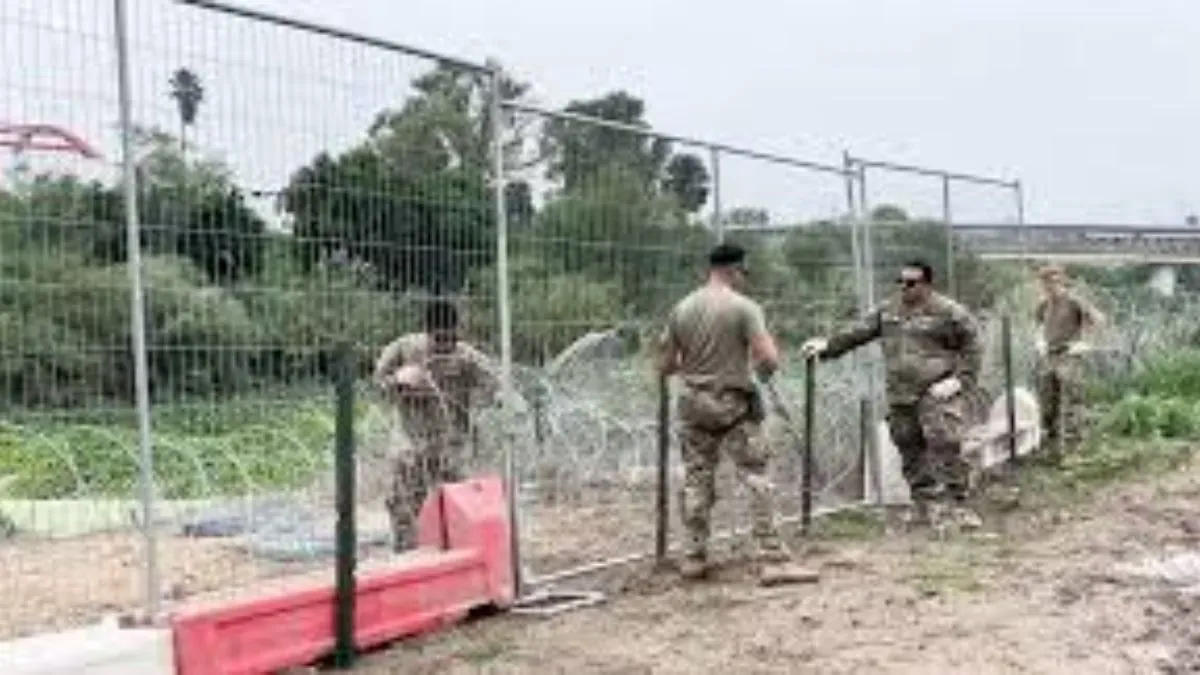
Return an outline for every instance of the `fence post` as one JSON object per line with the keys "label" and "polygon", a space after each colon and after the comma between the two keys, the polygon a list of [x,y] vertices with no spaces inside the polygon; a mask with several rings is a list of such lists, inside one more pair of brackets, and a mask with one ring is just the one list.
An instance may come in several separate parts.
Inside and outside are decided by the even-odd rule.
{"label": "fence post", "polygon": [[151,621],[158,617],[161,601],[160,571],[158,566],[155,506],[156,499],[146,339],[146,327],[140,241],[140,224],[136,162],[133,153],[132,97],[130,75],[127,7],[125,0],[114,0],[114,28],[119,96],[119,120],[122,154],[122,169],[127,245],[127,264],[130,282],[131,328],[134,363],[134,380],[139,436],[139,494],[142,512],[141,523],[144,541],[144,573],[146,614]]}
{"label": "fence post", "polygon": [[656,512],[657,516],[655,548],[656,563],[660,566],[665,563],[668,549],[669,533],[669,509],[670,417],[670,398],[669,381],[666,376],[659,377],[658,435],[658,463]]}
{"label": "fence post", "polygon": [[712,226],[718,242],[724,242],[724,224],[722,212],[721,191],[720,152],[718,147],[710,146],[710,161],[712,169],[712,201],[713,205],[712,216]]}
{"label": "fence post", "polygon": [[817,358],[810,357],[805,360],[804,434],[804,441],[802,462],[801,511],[801,531],[806,537],[810,532],[811,528],[813,505],[814,435],[816,398],[815,375]]}
{"label": "fence post", "polygon": [[520,478],[511,427],[511,407],[516,399],[513,375],[512,330],[509,278],[507,209],[505,202],[506,178],[504,156],[503,129],[502,73],[497,65],[490,73],[490,124],[496,230],[497,299],[500,328],[500,361],[501,391],[503,399],[505,429],[500,435],[503,446],[504,468],[503,472],[506,485],[510,528],[512,567],[515,596],[522,597],[524,588],[523,570],[520,542],[519,493]]}
{"label": "fence post", "polygon": [[949,174],[943,172],[942,179],[943,220],[946,231],[946,261],[947,289],[951,297],[956,297],[958,292],[955,265],[956,243],[955,245],[951,203],[951,182]]}
{"label": "fence post", "polygon": [[[875,305],[875,280],[872,219],[870,215],[867,182],[867,166],[860,161],[857,165],[857,176],[859,185],[858,212],[863,223],[862,234],[863,283],[865,290],[865,304],[868,309]],[[872,431],[870,449],[870,474],[871,488],[877,501],[881,504],[883,500],[882,483],[881,450],[879,446],[877,428],[882,417],[877,393],[878,387],[875,369],[868,366],[867,381],[867,395],[870,402]]]}
{"label": "fence post", "polygon": [[334,665],[340,669],[351,667],[356,658],[355,636],[356,578],[355,574],[357,537],[355,517],[356,484],[355,480],[354,387],[355,372],[354,351],[347,340],[339,344],[335,386],[335,442],[336,560],[335,582],[336,586]]}
{"label": "fence post", "polygon": [[1006,400],[1006,409],[1007,439],[1010,469],[1015,473],[1017,464],[1017,437],[1015,403],[1015,391],[1012,344],[1011,316],[1006,312],[1002,317],[1002,334],[1001,338]]}
{"label": "fence post", "polygon": [[860,492],[858,498],[865,502],[868,496],[868,472],[869,450],[871,442],[871,429],[872,431],[870,408],[870,400],[864,396],[859,399],[859,430],[858,461],[859,467],[858,488]]}

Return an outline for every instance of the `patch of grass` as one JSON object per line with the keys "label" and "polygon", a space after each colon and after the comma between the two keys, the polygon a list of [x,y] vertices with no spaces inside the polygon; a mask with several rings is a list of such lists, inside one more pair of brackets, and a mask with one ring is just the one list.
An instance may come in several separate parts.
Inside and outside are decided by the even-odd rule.
{"label": "patch of grass", "polygon": [[1177,469],[1191,460],[1195,453],[1195,446],[1187,441],[1158,439],[1142,440],[1123,438],[1101,437],[1081,450],[1078,454],[1066,457],[1060,466],[1025,465],[1018,474],[1021,508],[1026,510],[1067,505],[1089,497],[1097,490],[1134,476],[1152,476]]}
{"label": "patch of grass", "polygon": [[814,519],[812,529],[813,538],[828,540],[862,540],[878,538],[887,533],[883,515],[877,511],[864,508],[857,508],[839,511]]}
{"label": "patch of grass", "polygon": [[[192,498],[244,493],[261,489],[285,489],[308,485],[331,462],[334,436],[334,406],[331,397],[288,399],[245,399],[207,405],[155,406],[152,431],[155,471],[161,496],[168,498]],[[135,416],[129,411],[91,411],[67,416],[36,414],[12,417],[0,424],[0,476],[11,476],[6,492],[9,497],[41,499],[87,497],[127,498],[135,494],[138,476],[138,437]]]}

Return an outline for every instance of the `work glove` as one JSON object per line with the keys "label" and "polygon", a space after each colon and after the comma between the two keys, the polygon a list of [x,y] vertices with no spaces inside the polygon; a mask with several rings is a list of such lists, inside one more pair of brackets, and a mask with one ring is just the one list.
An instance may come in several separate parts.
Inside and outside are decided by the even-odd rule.
{"label": "work glove", "polygon": [[1081,341],[1074,341],[1068,346],[1067,353],[1069,355],[1075,356],[1084,354],[1091,351],[1091,346],[1085,342]]}
{"label": "work glove", "polygon": [[816,358],[822,356],[828,348],[828,341],[826,338],[818,337],[816,338],[811,338],[802,345],[801,350],[802,354],[807,358]]}
{"label": "work glove", "polygon": [[961,382],[958,378],[951,376],[943,379],[933,384],[929,390],[929,394],[937,400],[948,400],[960,392],[962,387]]}
{"label": "work glove", "polygon": [[396,391],[408,391],[432,388],[432,381],[427,370],[420,365],[409,364],[397,369],[387,381]]}

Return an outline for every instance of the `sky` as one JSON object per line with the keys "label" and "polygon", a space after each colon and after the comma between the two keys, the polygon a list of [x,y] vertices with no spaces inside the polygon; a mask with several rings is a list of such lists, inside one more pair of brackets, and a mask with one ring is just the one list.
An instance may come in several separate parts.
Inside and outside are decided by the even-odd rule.
{"label": "sky", "polygon": [[[1200,89],[1185,85],[1200,68],[1200,4],[1178,0],[1005,0],[841,0],[704,2],[677,0],[608,0],[604,3],[539,0],[243,0],[237,3],[478,61],[493,57],[532,87],[532,101],[550,108],[620,88],[645,99],[652,125],[672,134],[829,164],[841,164],[843,150],[856,156],[1023,181],[1027,223],[1177,224],[1200,207],[1200,186],[1191,174],[1191,157],[1200,156]],[[432,65],[427,60],[307,35],[158,0],[129,0],[134,118],[174,131],[177,117],[166,84],[172,70],[185,65],[200,73],[208,93],[194,132],[197,146],[229,163],[244,186],[261,190],[278,189],[293,169],[324,149],[344,149],[361,137],[377,110],[402,102],[409,81]],[[106,162],[37,158],[34,167],[68,164],[75,172],[104,174],[119,158],[111,3],[106,0],[3,0],[0,4],[0,122],[52,122],[75,130],[101,149]],[[777,220],[825,216],[844,211],[845,187],[841,179],[725,153],[719,162],[722,207],[766,207]],[[891,202],[920,215],[941,215],[942,186],[938,180],[874,170],[868,174],[868,201]],[[1003,223],[1016,219],[1012,191],[955,183],[951,191],[951,214],[956,222]]]}

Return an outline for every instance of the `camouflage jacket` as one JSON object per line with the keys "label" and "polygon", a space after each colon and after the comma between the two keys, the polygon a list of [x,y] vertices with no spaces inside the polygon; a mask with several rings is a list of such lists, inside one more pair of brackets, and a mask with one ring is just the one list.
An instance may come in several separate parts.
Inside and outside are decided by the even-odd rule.
{"label": "camouflage jacket", "polygon": [[[432,351],[427,334],[418,333],[401,336],[386,346],[376,362],[373,379],[397,406],[409,430],[423,429],[429,432],[468,432],[470,428],[470,410],[473,404],[494,397],[499,388],[499,377],[489,358],[470,345],[460,341],[452,352],[441,353]],[[428,376],[425,386],[414,387],[399,391],[389,379],[399,368],[408,365],[420,366]]]}
{"label": "camouflage jacket", "polygon": [[976,386],[982,359],[982,351],[978,325],[975,320],[963,306],[948,297],[934,293],[924,305],[917,307],[906,307],[897,296],[890,298],[871,312],[857,325],[830,338],[824,357],[832,359],[876,339],[880,340],[885,361],[887,395],[890,404],[902,405],[915,403],[936,382],[950,375],[958,376],[966,391]]}

